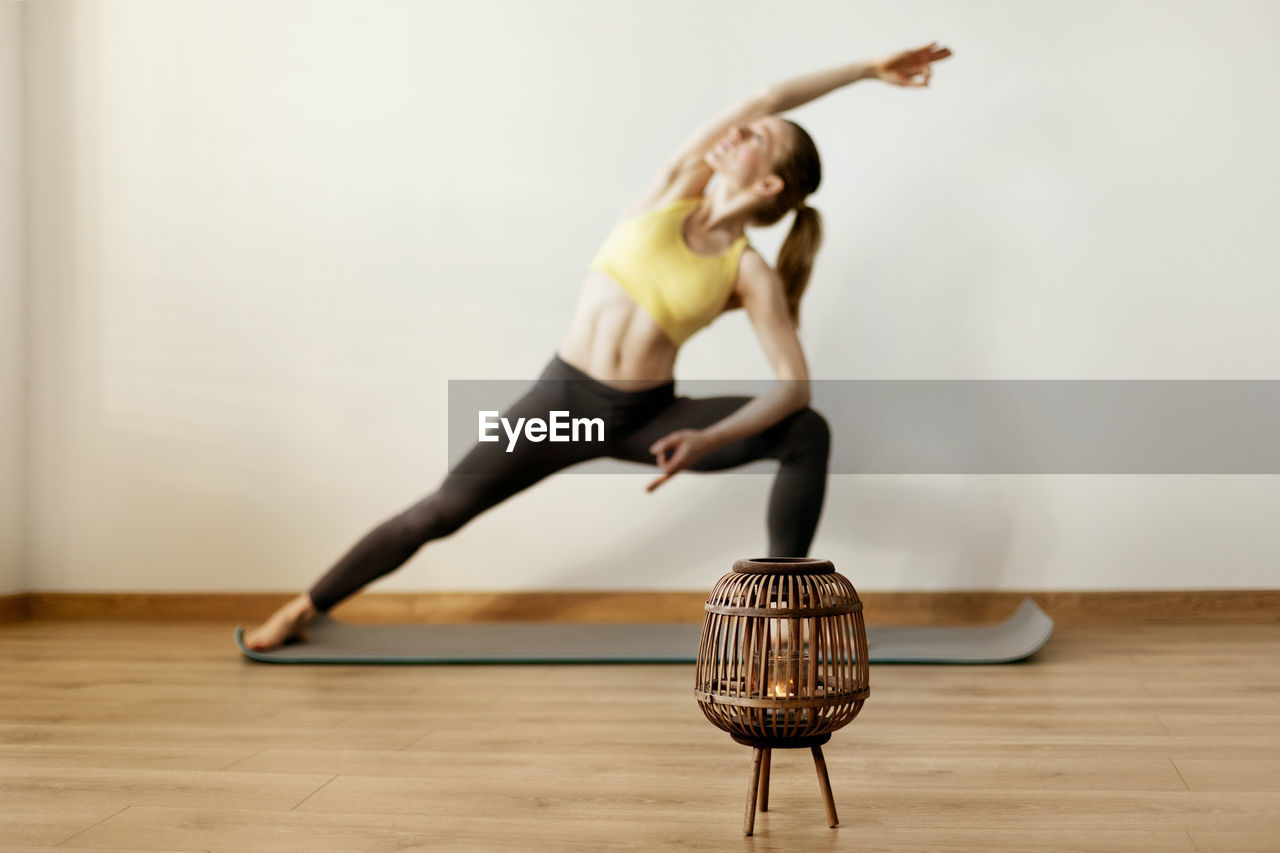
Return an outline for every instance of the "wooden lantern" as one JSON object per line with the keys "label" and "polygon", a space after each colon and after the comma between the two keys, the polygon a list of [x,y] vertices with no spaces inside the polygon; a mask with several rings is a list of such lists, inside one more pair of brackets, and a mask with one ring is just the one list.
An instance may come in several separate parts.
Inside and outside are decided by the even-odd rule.
{"label": "wooden lantern", "polygon": [[866,634],[861,602],[852,584],[829,561],[807,558],[760,558],[735,561],[732,571],[721,578],[708,597],[695,673],[695,696],[706,717],[738,742],[754,748],[744,823],[744,834],[752,835],[758,795],[759,811],[767,811],[771,751],[776,748],[811,748],[830,826],[839,823],[821,746],[837,730],[856,718],[870,692]]}

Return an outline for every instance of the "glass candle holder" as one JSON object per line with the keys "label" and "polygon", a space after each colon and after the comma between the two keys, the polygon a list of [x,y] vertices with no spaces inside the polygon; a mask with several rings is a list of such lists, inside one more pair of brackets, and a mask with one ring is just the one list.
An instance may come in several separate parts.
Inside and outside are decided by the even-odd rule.
{"label": "glass candle holder", "polygon": [[807,652],[795,651],[778,651],[770,649],[766,652],[761,670],[763,691],[761,696],[781,699],[796,698],[802,695],[801,685],[809,665],[809,656]]}
{"label": "glass candle holder", "polygon": [[[748,688],[748,695],[765,700],[793,700],[812,695],[812,688],[806,690],[808,680],[809,654],[798,650],[790,651],[767,649],[762,656],[758,648],[753,655],[752,675]],[[807,710],[793,707],[766,707],[761,710],[766,725],[779,724],[795,724],[803,718],[807,719]]]}

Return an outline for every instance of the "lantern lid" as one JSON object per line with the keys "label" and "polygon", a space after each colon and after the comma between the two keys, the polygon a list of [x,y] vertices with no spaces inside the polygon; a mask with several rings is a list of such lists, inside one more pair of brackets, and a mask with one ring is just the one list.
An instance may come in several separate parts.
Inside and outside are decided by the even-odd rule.
{"label": "lantern lid", "polygon": [[801,574],[823,574],[836,572],[832,561],[812,558],[786,557],[761,557],[737,560],[733,565],[733,571],[740,573],[764,573],[790,575]]}

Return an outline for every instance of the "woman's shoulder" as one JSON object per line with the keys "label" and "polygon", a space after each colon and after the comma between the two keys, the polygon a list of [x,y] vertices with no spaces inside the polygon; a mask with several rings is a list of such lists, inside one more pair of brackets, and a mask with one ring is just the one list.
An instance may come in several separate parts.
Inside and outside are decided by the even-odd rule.
{"label": "woman's shoulder", "polygon": [[738,294],[747,289],[767,289],[775,287],[781,288],[781,282],[774,267],[748,242],[744,248],[739,259],[737,275],[733,291]]}
{"label": "woman's shoulder", "polygon": [[744,273],[749,276],[767,276],[774,269],[749,240],[745,244],[739,259],[739,269],[740,275]]}

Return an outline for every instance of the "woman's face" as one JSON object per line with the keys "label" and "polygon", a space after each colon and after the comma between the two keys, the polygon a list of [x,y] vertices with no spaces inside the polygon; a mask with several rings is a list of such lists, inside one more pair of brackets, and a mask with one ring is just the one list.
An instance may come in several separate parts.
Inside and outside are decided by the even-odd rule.
{"label": "woman's face", "polygon": [[741,185],[750,185],[774,173],[775,166],[787,152],[790,129],[784,121],[774,116],[769,116],[733,127],[704,157],[705,162],[717,172]]}

